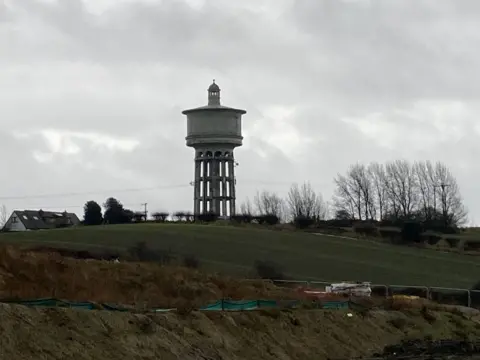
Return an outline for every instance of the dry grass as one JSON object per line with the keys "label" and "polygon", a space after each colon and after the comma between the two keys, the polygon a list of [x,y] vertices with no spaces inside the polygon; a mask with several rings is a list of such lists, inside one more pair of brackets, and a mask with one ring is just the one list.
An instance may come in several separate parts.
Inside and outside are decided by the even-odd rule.
{"label": "dry grass", "polygon": [[193,312],[187,315],[168,313],[151,315],[97,311],[77,311],[69,309],[39,309],[4,305],[0,305],[0,331],[3,335],[0,358],[32,360],[43,359],[83,359],[88,360],[127,359],[199,359],[300,360],[336,358],[350,358],[371,355],[382,350],[385,345],[396,343],[405,338],[447,338],[480,337],[480,329],[475,322],[453,313],[434,312],[435,321],[425,316],[420,309],[406,309],[402,311],[370,311],[363,313],[353,312],[351,317],[344,311],[272,311],[227,313],[217,312]]}
{"label": "dry grass", "polygon": [[270,299],[293,298],[296,294],[263,281],[251,281],[205,273],[197,270],[178,266],[164,266],[148,263],[121,262],[117,263],[93,260],[77,260],[63,257],[54,253],[42,253],[25,250],[21,251],[12,247],[1,247],[0,252],[0,298],[32,298],[53,297],[75,301],[88,301],[135,305],[167,307],[188,306],[197,307],[222,298],[241,299]]}
{"label": "dry grass", "polygon": [[77,359],[96,360],[137,358],[148,359],[252,359],[257,360],[281,359],[302,360],[367,356],[382,349],[385,345],[395,343],[405,338],[449,338],[480,337],[479,312],[455,307],[440,306],[422,299],[414,300],[370,298],[354,299],[359,309],[322,311],[277,309],[254,312],[195,312],[192,308],[220,298],[249,299],[263,299],[298,298],[300,295],[288,289],[281,289],[262,281],[249,281],[206,273],[193,269],[142,263],[91,261],[68,259],[54,253],[41,253],[8,247],[0,248],[0,297],[36,298],[53,296],[65,299],[167,307],[179,307],[182,311],[149,315],[103,311],[82,311],[67,309],[44,309],[0,304],[2,342],[0,358],[23,359]]}

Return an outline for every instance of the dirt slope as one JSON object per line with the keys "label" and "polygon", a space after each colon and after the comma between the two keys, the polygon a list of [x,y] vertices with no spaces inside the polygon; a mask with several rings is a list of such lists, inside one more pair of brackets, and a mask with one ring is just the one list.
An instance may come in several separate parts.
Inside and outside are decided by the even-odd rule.
{"label": "dirt slope", "polygon": [[227,297],[238,299],[281,298],[296,297],[291,293],[260,281],[245,281],[178,267],[165,267],[148,264],[74,260],[54,254],[26,252],[13,248],[0,248],[0,297],[40,298],[53,296],[70,300],[154,305],[181,308],[181,313],[160,313],[148,315],[102,311],[37,308],[0,304],[0,359],[30,360],[51,359],[87,359],[96,360],[119,359],[223,359],[296,360],[338,358],[369,355],[382,350],[385,345],[395,343],[405,338],[416,338],[431,335],[435,338],[480,338],[479,313],[473,310],[462,312],[457,308],[441,311],[410,309],[401,312],[376,310],[348,313],[340,310],[326,311],[311,310],[285,311],[274,310],[237,313],[213,312],[188,312],[189,308]]}
{"label": "dirt slope", "polygon": [[199,307],[223,298],[242,299],[272,299],[293,298],[291,292],[261,281],[250,281],[214,274],[210,274],[188,268],[144,263],[139,263],[78,260],[63,257],[53,253],[48,254],[29,251],[21,251],[12,247],[1,247],[0,252],[0,299],[11,298],[19,298],[28,299],[33,298],[54,297],[72,301],[107,302],[128,305],[170,307],[189,305]]}
{"label": "dirt slope", "polygon": [[0,358],[21,360],[60,359],[89,359],[93,360],[120,359],[217,359],[234,360],[238,359],[287,360],[339,358],[368,355],[381,350],[385,345],[397,342],[404,337],[423,337],[430,334],[435,338],[480,337],[479,326],[459,313],[433,313],[435,320],[426,320],[420,311],[411,310],[407,313],[377,311],[362,315],[355,313],[350,317],[343,311],[250,312],[236,313],[205,313],[195,312],[185,315],[170,313],[147,315],[101,311],[29,308],[16,305],[0,305]]}

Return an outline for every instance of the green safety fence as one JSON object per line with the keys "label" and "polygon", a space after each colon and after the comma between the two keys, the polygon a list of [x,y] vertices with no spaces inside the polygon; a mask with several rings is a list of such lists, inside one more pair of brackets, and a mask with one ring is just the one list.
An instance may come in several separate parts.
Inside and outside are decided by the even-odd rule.
{"label": "green safety fence", "polygon": [[205,310],[210,311],[212,310],[216,311],[223,310],[254,310],[261,308],[279,308],[277,301],[273,300],[265,300],[243,301],[221,300],[215,303],[208,305],[204,307],[200,308],[200,310]]}
{"label": "green safety fence", "polygon": [[[200,311],[248,311],[269,308],[294,308],[301,304],[299,301],[280,302],[273,300],[252,300],[248,301],[242,300],[238,301],[232,300],[221,300],[203,307],[199,308]],[[22,300],[0,300],[0,303],[4,303],[15,304],[34,307],[59,307],[89,310],[130,311],[131,310],[120,306],[104,303],[82,302],[71,302],[54,298],[42,298],[44,299]],[[317,308],[324,309],[348,309],[351,303],[348,301],[332,301],[317,303]],[[167,312],[177,309],[167,308],[152,308],[146,311],[157,312]]]}

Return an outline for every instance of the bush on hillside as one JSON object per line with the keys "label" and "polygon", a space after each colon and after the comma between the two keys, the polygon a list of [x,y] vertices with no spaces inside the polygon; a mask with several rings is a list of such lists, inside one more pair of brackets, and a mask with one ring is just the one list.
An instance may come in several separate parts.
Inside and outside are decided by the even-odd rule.
{"label": "bush on hillside", "polygon": [[154,212],[152,215],[155,221],[160,222],[165,222],[169,216],[169,213],[167,212]]}
{"label": "bush on hillside", "polygon": [[163,265],[170,264],[175,258],[174,254],[169,250],[166,251],[164,250],[153,249],[148,246],[146,242],[142,241],[136,244],[128,249],[128,254],[132,260],[144,262],[157,262]]}
{"label": "bush on hillside", "polygon": [[279,217],[275,215],[271,214],[264,214],[266,215],[261,215],[256,217],[257,222],[262,225],[275,225],[279,223],[280,221]]}
{"label": "bush on hillside", "polygon": [[258,276],[262,279],[277,280],[282,280],[286,279],[286,277],[281,266],[275,263],[270,261],[256,260],[254,264],[255,271],[257,276]]}
{"label": "bush on hillside", "polygon": [[460,240],[459,238],[451,237],[444,237],[445,241],[449,244],[449,246],[453,248],[457,248],[460,242]]}
{"label": "bush on hillside", "polygon": [[178,211],[173,214],[173,217],[176,222],[177,221],[185,221],[185,219],[186,213],[183,211]]}
{"label": "bush on hillside", "polygon": [[467,251],[479,251],[480,249],[480,242],[478,241],[466,241],[464,245],[464,250]]}
{"label": "bush on hillside", "polygon": [[402,239],[404,243],[411,243],[413,242],[420,243],[422,240],[423,225],[419,222],[413,221],[406,221],[403,225],[401,231]]}
{"label": "bush on hillside", "polygon": [[353,229],[356,234],[367,236],[377,236],[378,234],[378,230],[375,224],[371,222],[358,222],[353,225]]}
{"label": "bush on hillside", "polygon": [[301,215],[294,217],[294,226],[298,229],[305,229],[313,225],[314,224],[314,220],[313,218]]}
{"label": "bush on hillside", "polygon": [[196,220],[202,222],[210,223],[218,220],[218,215],[213,212],[206,212],[208,213],[198,215]]}
{"label": "bush on hillside", "polygon": [[183,259],[183,265],[188,268],[197,269],[200,267],[200,263],[199,259],[194,255],[193,254],[189,255],[185,255]]}
{"label": "bush on hillside", "polygon": [[243,223],[250,223],[252,222],[254,218],[252,215],[246,214],[242,214],[240,215],[235,215],[230,217],[230,220],[234,223],[238,223],[236,224]]}
{"label": "bush on hillside", "polygon": [[421,237],[422,242],[424,242],[430,245],[436,245],[438,242],[442,240],[442,238],[440,235],[430,232],[426,232],[422,234]]}

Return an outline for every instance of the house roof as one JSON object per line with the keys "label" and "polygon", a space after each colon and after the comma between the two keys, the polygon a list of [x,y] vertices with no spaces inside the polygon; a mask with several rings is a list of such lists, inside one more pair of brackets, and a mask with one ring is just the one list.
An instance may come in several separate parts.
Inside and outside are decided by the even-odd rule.
{"label": "house roof", "polygon": [[42,229],[51,229],[56,227],[60,225],[67,225],[69,222],[73,225],[78,225],[80,222],[76,214],[72,213],[64,212],[55,212],[39,210],[17,210],[13,212],[17,216],[27,229],[33,230]]}

